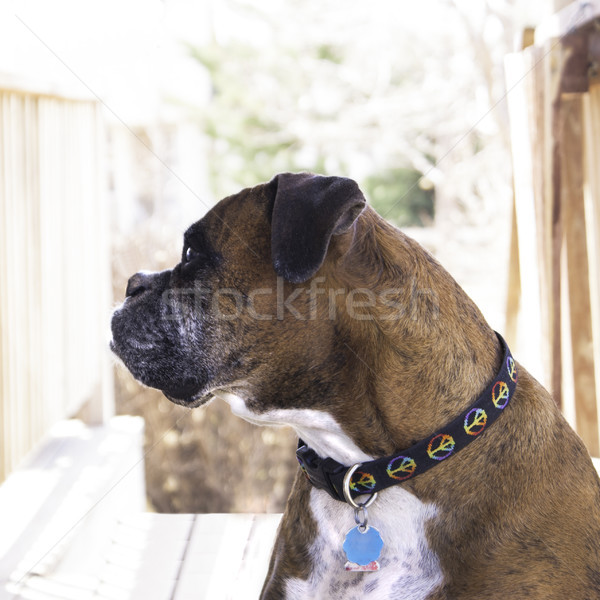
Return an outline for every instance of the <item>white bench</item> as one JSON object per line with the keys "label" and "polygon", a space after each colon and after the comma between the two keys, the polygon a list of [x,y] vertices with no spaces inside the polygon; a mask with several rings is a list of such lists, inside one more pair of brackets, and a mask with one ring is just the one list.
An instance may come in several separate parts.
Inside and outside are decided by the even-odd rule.
{"label": "white bench", "polygon": [[89,427],[76,420],[58,424],[27,461],[0,486],[0,600],[164,600],[205,599],[216,600],[257,598],[265,577],[275,533],[282,515],[262,514],[169,515],[145,512],[142,445],[143,424],[140,418],[117,417],[104,427]]}

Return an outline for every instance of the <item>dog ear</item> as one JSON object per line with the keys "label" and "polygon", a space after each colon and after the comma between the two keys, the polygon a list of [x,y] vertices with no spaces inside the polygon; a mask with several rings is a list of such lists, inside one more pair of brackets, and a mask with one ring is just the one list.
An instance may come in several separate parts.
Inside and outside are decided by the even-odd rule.
{"label": "dog ear", "polygon": [[272,261],[276,273],[292,283],[302,283],[314,275],[323,263],[332,236],[342,234],[350,228],[364,208],[366,203],[363,195],[355,181],[341,177],[327,177],[303,173],[298,174],[284,173],[276,176],[269,184],[274,190],[274,197],[271,222],[272,246]]}

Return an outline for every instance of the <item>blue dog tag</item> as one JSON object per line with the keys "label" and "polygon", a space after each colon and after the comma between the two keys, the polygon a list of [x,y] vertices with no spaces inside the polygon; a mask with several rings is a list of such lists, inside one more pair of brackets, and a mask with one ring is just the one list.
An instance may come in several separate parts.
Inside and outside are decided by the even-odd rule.
{"label": "blue dog tag", "polygon": [[[377,561],[383,547],[383,541],[378,530],[376,528],[368,526],[364,527],[358,526],[349,531],[346,536],[343,547],[350,565],[346,564],[346,570],[378,570],[379,568]],[[354,563],[358,568],[353,567]]]}

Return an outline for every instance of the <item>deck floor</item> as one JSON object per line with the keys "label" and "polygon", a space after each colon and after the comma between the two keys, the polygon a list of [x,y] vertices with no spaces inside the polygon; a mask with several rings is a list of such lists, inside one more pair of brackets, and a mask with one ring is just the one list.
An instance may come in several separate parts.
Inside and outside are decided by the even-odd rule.
{"label": "deck floor", "polygon": [[0,597],[12,600],[238,600],[258,598],[267,570],[272,546],[281,515],[277,514],[215,514],[181,515],[140,513],[125,517],[116,522],[103,553],[103,558],[96,571],[85,573],[78,569],[73,557],[60,565],[54,572],[43,575],[31,575],[19,581],[11,581],[1,593]]}

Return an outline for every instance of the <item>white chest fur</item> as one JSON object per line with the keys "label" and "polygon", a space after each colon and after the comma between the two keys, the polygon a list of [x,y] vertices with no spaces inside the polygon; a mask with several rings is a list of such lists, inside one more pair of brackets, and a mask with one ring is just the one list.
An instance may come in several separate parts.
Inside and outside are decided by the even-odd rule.
{"label": "white chest fur", "polygon": [[410,493],[400,488],[391,488],[380,493],[378,499],[369,509],[369,523],[379,530],[384,541],[384,545],[379,561],[382,568],[376,572],[361,573],[345,572],[344,567],[346,559],[342,546],[346,533],[355,526],[353,509],[347,505],[332,499],[324,492],[316,489],[312,490],[310,507],[317,525],[317,537],[311,548],[314,568],[308,580],[293,579],[287,583],[286,600],[313,600],[317,599],[340,600],[363,599],[425,600],[442,582],[442,573],[437,557],[428,546],[425,534],[425,523],[436,515],[435,505],[423,503]]}
{"label": "white chest fur", "polygon": [[[316,522],[316,538],[310,550],[314,569],[307,580],[293,579],[287,582],[286,600],[350,600],[366,598],[372,600],[425,600],[443,581],[442,571],[437,557],[428,546],[425,529],[428,520],[436,517],[437,510],[433,504],[425,504],[408,491],[396,486],[382,491],[368,510],[369,524],[378,529],[385,544],[379,559],[381,569],[376,572],[358,573],[345,571],[346,557],[343,548],[343,542],[348,531],[355,526],[354,511],[349,505],[333,499],[323,490],[311,489],[310,509]],[[342,426],[327,412],[307,409],[277,409],[259,413],[249,410],[241,396],[217,391],[216,395],[229,403],[234,414],[254,423],[264,425],[287,425],[293,427],[301,438],[321,456],[330,456],[339,462],[350,465],[372,459],[361,451],[345,433]]]}

